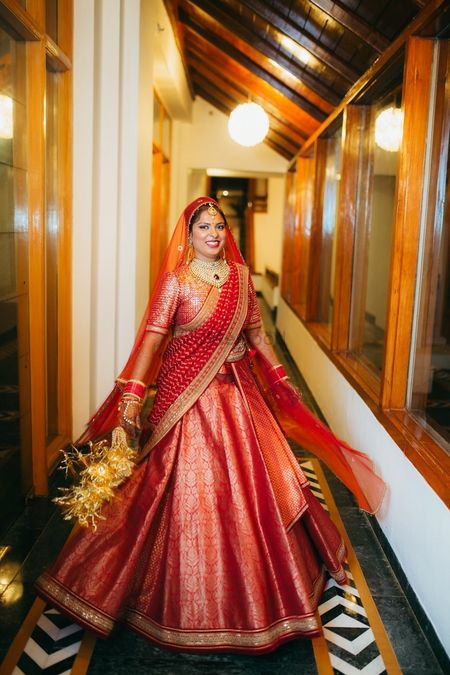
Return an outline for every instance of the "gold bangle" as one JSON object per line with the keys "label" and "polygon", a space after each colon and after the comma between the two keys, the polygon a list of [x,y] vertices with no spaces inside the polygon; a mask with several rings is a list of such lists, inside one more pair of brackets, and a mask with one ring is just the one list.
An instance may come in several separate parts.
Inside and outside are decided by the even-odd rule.
{"label": "gold bangle", "polygon": [[121,398],[121,400],[126,401],[134,401],[139,403],[142,404],[143,400],[143,399],[136,394],[130,393],[125,393]]}

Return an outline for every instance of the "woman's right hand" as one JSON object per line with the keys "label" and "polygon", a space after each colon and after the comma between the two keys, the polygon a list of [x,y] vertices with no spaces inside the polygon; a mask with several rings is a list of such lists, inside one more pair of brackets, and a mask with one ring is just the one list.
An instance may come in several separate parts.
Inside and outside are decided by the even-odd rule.
{"label": "woman's right hand", "polygon": [[141,422],[140,415],[142,407],[142,402],[136,399],[130,398],[122,397],[119,404],[119,424],[131,438],[136,438],[137,433],[141,431]]}

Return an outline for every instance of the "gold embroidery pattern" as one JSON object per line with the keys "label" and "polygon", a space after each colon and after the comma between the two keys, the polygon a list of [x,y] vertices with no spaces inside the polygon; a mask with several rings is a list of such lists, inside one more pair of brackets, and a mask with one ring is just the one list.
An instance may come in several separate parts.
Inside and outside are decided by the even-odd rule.
{"label": "gold embroidery pattern", "polygon": [[[343,584],[347,583],[347,575],[342,565],[341,564],[334,570],[329,570],[331,575],[339,584]],[[340,544],[336,553],[336,557],[339,562],[342,563],[345,559],[347,554],[344,541],[343,540]]]}
{"label": "gold embroidery pattern", "polygon": [[248,294],[247,290],[248,280],[248,268],[237,264],[237,269],[239,277],[239,293],[236,312],[225,333],[221,343],[212,357],[195,379],[189,384],[183,395],[179,397],[167,411],[153,432],[151,437],[141,453],[138,461],[142,461],[156,444],[160,441],[183,415],[194,403],[212,381],[220,367],[224,362],[230,350],[231,337],[239,332],[236,327],[241,327],[247,314],[248,304]]}
{"label": "gold embroidery pattern", "polygon": [[288,617],[272,624],[266,628],[250,631],[228,630],[221,630],[199,631],[174,629],[160,625],[136,611],[130,610],[126,615],[125,622],[138,630],[162,643],[175,645],[180,647],[207,648],[220,646],[239,647],[266,647],[282,636],[294,633],[309,633],[320,629],[320,625],[315,615],[300,617]]}
{"label": "gold embroidery pattern", "polygon": [[188,323],[177,325],[174,330],[174,336],[175,338],[197,329],[211,314],[215,307],[220,294],[216,287],[212,286],[210,291],[204,303],[194,318],[190,321]]}
{"label": "gold embroidery pattern", "polygon": [[94,628],[104,633],[109,633],[112,629],[114,625],[114,620],[107,615],[92,606],[62,586],[45,573],[36,581],[36,586],[42,590],[45,596],[63,608],[65,608],[70,612],[79,617]]}

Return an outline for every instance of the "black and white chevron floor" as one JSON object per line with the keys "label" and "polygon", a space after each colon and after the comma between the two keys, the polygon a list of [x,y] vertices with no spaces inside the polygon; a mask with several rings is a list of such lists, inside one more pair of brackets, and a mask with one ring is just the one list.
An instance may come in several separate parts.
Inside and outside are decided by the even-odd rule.
{"label": "black and white chevron floor", "polygon": [[29,638],[13,672],[13,675],[37,675],[42,672],[48,675],[67,675],[71,673],[73,664],[80,648],[84,630],[78,625],[54,609],[46,608],[40,617]]}
{"label": "black and white chevron floor", "polygon": [[[317,638],[325,646],[319,659],[315,648],[317,673],[333,673],[347,675],[379,675],[386,673],[397,675],[400,671],[395,656],[348,540],[349,562],[346,566],[349,582],[347,586],[339,586],[332,578],[328,579],[319,607],[319,612],[323,626],[323,638]],[[18,651],[18,656],[12,671],[13,675],[54,675],[89,672],[89,655],[81,669],[74,666],[83,642],[88,639],[93,640],[82,628],[55,610],[44,606],[41,600],[43,610],[36,613],[36,619],[25,643]],[[314,493],[336,522],[340,517],[317,459],[300,462]],[[380,650],[378,643],[383,645],[383,656]]]}
{"label": "black and white chevron floor", "polygon": [[[335,673],[346,675],[380,675],[387,672],[379,649],[358,589],[355,583],[350,566],[346,562],[345,567],[349,581],[348,585],[340,586],[330,577],[327,582],[319,607],[319,612],[321,619],[331,665]],[[307,461],[301,463],[302,468],[308,478],[312,491],[325,509],[329,510],[315,469],[316,461]]]}

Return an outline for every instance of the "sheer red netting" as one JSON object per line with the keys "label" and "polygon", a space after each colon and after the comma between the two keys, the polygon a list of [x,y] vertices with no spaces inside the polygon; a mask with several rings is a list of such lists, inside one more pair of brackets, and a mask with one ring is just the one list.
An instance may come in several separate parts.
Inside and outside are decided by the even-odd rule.
{"label": "sheer red netting", "polygon": [[333,434],[331,430],[313,414],[310,410],[299,398],[289,381],[281,380],[275,384],[271,384],[271,365],[263,355],[256,350],[255,358],[257,379],[262,387],[267,403],[274,413],[286,436],[321,459],[328,467],[353,493],[360,507],[370,513],[376,513],[380,507],[386,490],[385,482],[375,473],[373,462],[366,454],[351,447]]}

